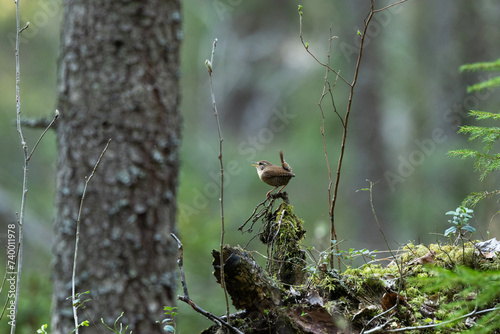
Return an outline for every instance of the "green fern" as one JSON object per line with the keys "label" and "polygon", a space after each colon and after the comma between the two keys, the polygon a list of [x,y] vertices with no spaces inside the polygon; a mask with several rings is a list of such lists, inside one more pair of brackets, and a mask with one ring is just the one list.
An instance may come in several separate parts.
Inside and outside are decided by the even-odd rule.
{"label": "green fern", "polygon": [[462,65],[459,69],[461,72],[470,71],[468,72],[477,71],[500,71],[500,59],[497,60],[493,62],[481,62],[470,64],[466,64]]}
{"label": "green fern", "polygon": [[468,87],[467,90],[468,94],[469,93],[477,91],[480,91],[484,89],[500,86],[500,77],[497,77],[490,79],[473,85]]}
{"label": "green fern", "polygon": [[[470,141],[480,139],[484,145],[481,152],[476,150],[468,149],[453,150],[448,153],[452,156],[456,156],[465,159],[473,158],[474,162],[474,170],[481,172],[479,180],[483,181],[485,177],[494,171],[500,170],[500,153],[496,153],[490,154],[495,144],[500,138],[500,127],[495,127],[473,126],[467,125],[460,127],[458,133],[467,134]],[[466,64],[460,67],[460,71],[500,71],[500,58],[496,61],[492,62],[483,62],[471,64]],[[461,205],[469,207],[473,207],[480,201],[493,195],[500,195],[500,190],[488,191],[470,193]],[[498,86],[500,86],[500,75],[468,87],[468,92],[478,91]],[[484,120],[500,120],[500,113],[495,113],[475,110],[471,110],[468,115],[474,117],[477,121]]]}

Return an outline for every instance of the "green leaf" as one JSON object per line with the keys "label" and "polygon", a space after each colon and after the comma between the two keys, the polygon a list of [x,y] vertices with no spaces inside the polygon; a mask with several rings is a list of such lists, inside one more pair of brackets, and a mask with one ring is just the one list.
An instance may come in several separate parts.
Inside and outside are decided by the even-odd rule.
{"label": "green leaf", "polygon": [[37,331],[38,334],[46,334],[48,333],[44,330],[47,329],[48,325],[47,324],[43,324]]}
{"label": "green leaf", "polygon": [[457,230],[458,229],[454,226],[452,227],[451,227],[447,229],[446,230],[444,234],[446,236],[450,235],[451,234],[456,232]]}
{"label": "green leaf", "polygon": [[163,329],[165,331],[168,333],[175,333],[175,328],[171,325],[166,325],[168,326],[164,326]]}
{"label": "green leaf", "polygon": [[475,233],[476,231],[477,230],[473,227],[469,225],[464,225],[466,226],[461,227],[465,230],[469,231],[471,233]]}

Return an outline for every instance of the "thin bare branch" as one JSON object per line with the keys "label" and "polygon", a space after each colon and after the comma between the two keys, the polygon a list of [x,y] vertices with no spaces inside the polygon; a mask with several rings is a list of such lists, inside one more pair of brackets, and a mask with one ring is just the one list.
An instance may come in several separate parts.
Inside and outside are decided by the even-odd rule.
{"label": "thin bare branch", "polygon": [[[218,317],[200,307],[190,298],[188,294],[186,281],[184,273],[183,264],[183,246],[179,239],[172,232],[171,235],[176,241],[178,245],[179,253],[179,257],[177,262],[180,270],[181,274],[182,285],[184,290],[184,296],[178,296],[178,299],[186,303],[192,307],[195,311],[203,315],[218,325],[223,326],[231,332],[239,334],[243,334],[244,333],[229,324],[229,317],[226,316],[227,322],[220,317]],[[222,261],[221,263],[221,269],[222,267]]]}
{"label": "thin bare branch", "polygon": [[185,275],[183,267],[183,245],[176,235],[172,232],[171,235],[176,241],[178,245],[179,255],[177,262],[180,270],[181,277],[181,281],[183,288],[184,296],[188,298],[189,298]]}
{"label": "thin bare branch", "polygon": [[56,109],[52,120],[45,129],[35,144],[32,150],[27,159],[30,160],[38,145],[48,130],[50,129],[57,119],[59,115],[59,111]]}
{"label": "thin bare branch", "polygon": [[206,60],[205,65],[207,66],[209,77],[209,83],[212,102],[214,115],[216,121],[219,141],[219,153],[218,157],[220,164],[220,196],[221,220],[220,254],[221,272],[221,286],[223,289],[225,298],[226,306],[226,310],[227,320],[230,324],[230,318],[229,301],[225,281],[224,268],[223,253],[225,229],[224,214],[224,186],[224,176],[223,155],[222,157],[223,149],[223,140],[221,132],[221,128],[217,109],[213,85],[212,77],[215,51],[218,39],[216,38],[213,43],[213,46],[210,61]]}
{"label": "thin bare branch", "polygon": [[[350,90],[346,112],[344,117],[343,132],[339,157],[338,161],[336,177],[334,185],[333,196],[330,207],[331,219],[331,227],[330,240],[337,240],[335,234],[335,207],[337,200],[342,164],[345,153],[349,116],[350,116],[354,94],[354,89],[356,85],[359,73],[360,66],[363,54],[364,42],[369,25],[374,13],[374,0],[371,1],[370,11],[365,21],[363,31],[361,35],[359,50],[352,83],[350,85]],[[333,268],[333,263],[330,264]]]}
{"label": "thin bare branch", "polygon": [[[322,118],[321,132],[322,136],[329,177],[328,195],[330,220],[330,244],[335,243],[338,248],[335,228],[335,207],[337,202],[340,179],[345,151],[349,117],[352,109],[352,105],[354,94],[364,50],[365,40],[370,23],[375,13],[379,12],[404,2],[408,0],[402,0],[379,9],[375,10],[374,5],[374,0],[371,0],[369,12],[364,22],[363,32],[358,32],[360,36],[360,44],[352,82],[348,82],[340,73],[332,68],[329,63],[330,61],[331,43],[333,36],[330,40],[326,63],[322,63],[309,49],[309,45],[304,42],[302,31],[302,6],[299,6],[300,38],[302,44],[308,54],[312,56],[315,61],[326,68],[325,80],[322,94],[318,104]],[[323,98],[330,93],[333,108],[340,120],[343,130],[340,151],[338,159],[335,181],[333,182],[331,172],[326,145],[325,134],[325,116],[322,104]],[[339,78],[349,86],[349,92],[348,101],[345,113],[343,117],[338,113],[336,109],[332,91],[333,87],[328,87],[328,77],[330,70],[337,75],[336,82]],[[330,264],[333,269],[333,253],[330,260]],[[333,184],[333,195],[331,191],[332,182]],[[340,257],[339,259],[339,270],[340,268]],[[330,36],[332,34],[330,29]]]}
{"label": "thin bare branch", "polygon": [[459,317],[438,323],[420,326],[405,327],[394,329],[383,329],[389,322],[382,325],[374,328],[368,331],[365,331],[364,334],[380,333],[386,333],[405,332],[415,330],[422,330],[427,329],[434,328],[463,319],[476,315],[478,315],[495,311],[500,310],[500,307],[496,307],[492,308],[479,311],[476,309],[469,313]]}
{"label": "thin bare branch", "polygon": [[18,240],[17,263],[16,288],[13,315],[11,329],[11,334],[15,334],[17,315],[20,293],[20,287],[22,268],[22,264],[24,244],[24,217],[26,202],[28,175],[28,168],[29,164],[28,155],[28,149],[26,141],[22,131],[21,122],[20,86],[20,35],[22,31],[28,28],[28,24],[23,28],[21,30],[20,25],[19,0],[16,3],[16,38],[15,53],[16,75],[16,116],[17,130],[19,135],[24,156],[23,177],[23,187],[20,211],[18,217]]}
{"label": "thin bare branch", "polygon": [[348,85],[351,85],[346,79],[341,76],[339,72],[334,69],[327,63],[326,64],[321,62],[309,49],[309,45],[307,45],[304,41],[302,31],[302,12],[303,11],[299,10],[299,34],[301,42],[306,51],[316,62],[322,66],[323,66],[334,73],[343,81]]}
{"label": "thin bare branch", "polygon": [[[36,129],[34,128],[44,129],[48,127],[48,126],[51,122],[52,121],[44,117],[41,118],[22,118],[21,121],[21,126],[25,128],[31,128]],[[55,128],[57,124],[53,124],[50,128]]]}
{"label": "thin bare branch", "polygon": [[[332,177],[328,154],[326,142],[325,131],[325,116],[322,105],[323,100],[326,95],[329,94],[331,98],[331,102],[335,113],[338,117],[343,127],[345,126],[344,121],[342,117],[338,112],[335,105],[332,89],[336,86],[337,81],[339,77],[337,74],[333,86],[331,86],[328,80],[330,70],[327,66],[325,72],[325,77],[323,89],[318,105],[321,113],[322,119],[321,132],[323,143],[325,158],[327,166],[329,182],[328,185],[328,202],[330,207],[331,195]],[[329,38],[329,45],[327,55],[327,64],[329,65],[330,61],[332,41],[334,37]],[[331,221],[332,234],[335,241],[337,237],[334,226]],[[330,257],[331,266],[333,267],[333,251]],[[339,247],[336,241],[335,246],[338,255],[339,251]],[[341,265],[341,260],[338,256],[338,262],[339,270]],[[332,221],[332,212],[329,211],[330,217]],[[332,31],[330,27],[330,35],[332,35]]]}
{"label": "thin bare branch", "polygon": [[372,11],[375,13],[386,10],[387,9],[394,6],[398,5],[407,1],[409,0],[402,0],[400,1],[399,1],[395,3],[391,4],[379,9]]}
{"label": "thin bare branch", "polygon": [[[81,215],[88,185],[91,180],[95,174],[96,171],[101,162],[102,159],[109,146],[111,139],[109,139],[105,147],[101,153],[90,175],[85,177],[85,183],[83,191],[81,198],[77,219],[75,247],[74,254],[72,276],[72,294],[71,299],[72,301],[73,313],[75,329],[74,333],[78,334],[79,332],[78,316],[77,312],[78,304],[76,300],[75,282],[76,280],[76,270],[78,250],[79,241],[80,235]],[[56,118],[58,114],[57,112]]]}

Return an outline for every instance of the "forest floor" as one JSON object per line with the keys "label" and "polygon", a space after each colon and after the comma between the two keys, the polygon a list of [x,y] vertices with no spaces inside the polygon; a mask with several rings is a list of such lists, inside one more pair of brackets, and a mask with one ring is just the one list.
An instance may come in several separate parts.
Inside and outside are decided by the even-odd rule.
{"label": "forest floor", "polygon": [[[300,219],[293,214],[293,207],[284,202],[274,211],[271,205],[258,212],[265,225],[259,236],[261,241],[267,244],[269,257],[266,268],[260,267],[249,252],[241,248],[227,245],[223,249],[225,286],[233,304],[240,312],[231,316],[229,331],[235,333],[384,333],[392,332],[419,333],[424,331],[436,333],[455,333],[459,332],[492,333],[500,331],[500,260],[496,254],[500,248],[495,238],[485,242],[472,241],[461,238],[447,244],[418,245],[408,244],[401,248],[383,265],[378,261],[372,261],[357,268],[348,268],[341,272],[337,269],[331,269],[332,252],[328,253],[315,263],[308,263],[301,241],[305,233]],[[220,253],[213,250],[215,275],[220,283]],[[215,325],[201,333],[221,333],[221,326]]]}

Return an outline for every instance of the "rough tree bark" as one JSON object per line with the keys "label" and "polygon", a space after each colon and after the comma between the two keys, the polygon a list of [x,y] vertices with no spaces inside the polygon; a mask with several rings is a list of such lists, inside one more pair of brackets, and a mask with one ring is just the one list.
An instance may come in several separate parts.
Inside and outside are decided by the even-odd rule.
{"label": "rough tree bark", "polygon": [[[98,2],[78,0],[65,2],[59,71],[59,108],[61,115],[57,131],[59,155],[57,166],[57,213],[55,225],[55,262],[52,327],[50,333],[70,333],[74,328],[70,297],[77,215],[84,183],[109,138],[111,144],[87,190],[82,216],[79,250],[76,273],[76,292],[90,291],[91,301],[86,303],[86,312],[79,311],[80,322],[90,317],[100,329],[100,318],[110,325],[124,311],[122,322],[136,333],[161,333],[154,321],[161,319],[163,306],[173,304],[176,275],[176,245],[168,234],[175,231],[181,119],[179,113],[179,54],[181,35],[180,0],[110,1]],[[98,330],[92,325],[89,329],[81,328],[80,333],[94,333]]]}

